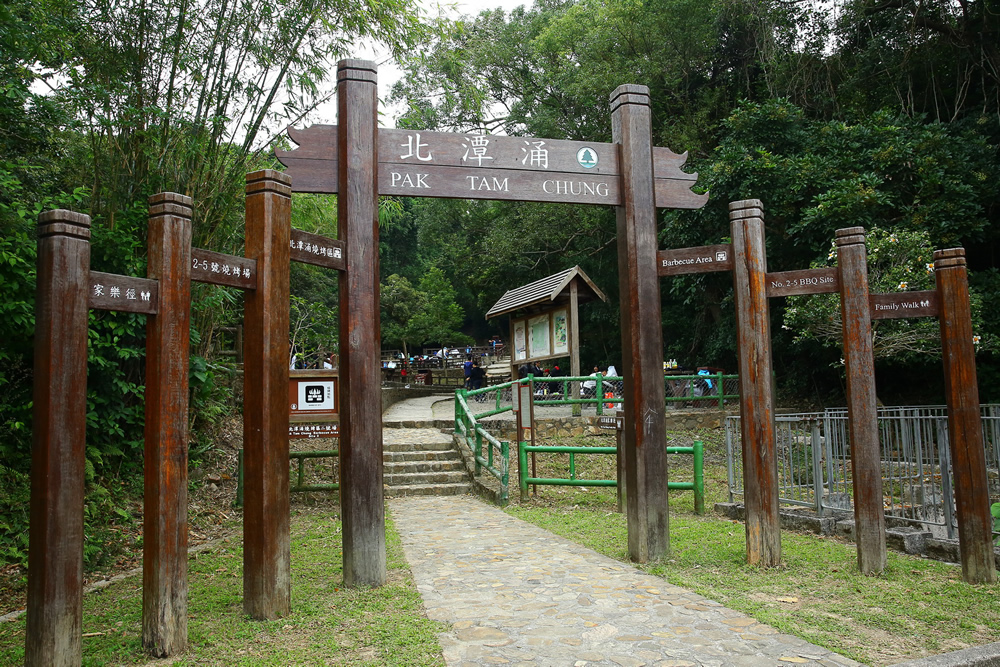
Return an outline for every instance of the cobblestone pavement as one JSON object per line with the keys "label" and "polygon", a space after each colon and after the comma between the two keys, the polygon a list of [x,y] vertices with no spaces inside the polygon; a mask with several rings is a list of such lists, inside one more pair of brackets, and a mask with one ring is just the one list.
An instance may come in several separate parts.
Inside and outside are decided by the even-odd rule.
{"label": "cobblestone pavement", "polygon": [[752,618],[583,547],[513,517],[470,496],[392,499],[388,504],[429,617],[450,624],[452,628],[439,636],[448,667],[482,665],[579,666],[590,665],[637,667],[644,665],[665,667],[810,665],[837,666],[860,664],[760,623]]}
{"label": "cobblestone pavement", "polygon": [[383,414],[383,423],[392,426],[410,426],[414,424],[425,424],[432,426],[435,419],[454,421],[454,395],[433,395],[429,396],[407,399],[399,402],[389,407]]}

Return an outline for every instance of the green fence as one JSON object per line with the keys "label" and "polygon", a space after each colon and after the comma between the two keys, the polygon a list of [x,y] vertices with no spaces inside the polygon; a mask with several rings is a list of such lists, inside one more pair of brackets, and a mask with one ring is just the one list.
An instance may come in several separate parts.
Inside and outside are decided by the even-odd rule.
{"label": "green fence", "polygon": [[[599,447],[530,445],[525,442],[518,442],[518,450],[520,495],[522,500],[527,499],[529,485],[593,486],[598,487],[618,487],[618,480],[590,479],[579,479],[576,475],[575,457],[579,454],[590,455],[609,454],[618,456],[617,447]],[[666,447],[667,453],[692,454],[694,459],[693,466],[693,482],[668,482],[668,490],[694,490],[695,512],[700,515],[704,513],[704,447],[702,441],[695,441],[691,447]],[[527,460],[528,453],[567,453],[570,457],[569,464],[570,478],[539,478],[527,476],[528,467]]]}
{"label": "green fence", "polygon": [[[598,376],[533,377],[535,386],[541,388],[541,393],[536,389],[535,405],[595,405],[597,414],[602,415],[604,410],[619,408],[622,402],[624,378],[617,376]],[[738,375],[717,374],[664,375],[666,405],[689,403],[693,405],[717,405],[721,410],[727,401],[738,400]],[[573,398],[573,383],[580,383],[581,398]]]}
{"label": "green fence", "polygon": [[[597,376],[532,377],[473,390],[457,389],[455,396],[455,433],[462,436],[475,457],[477,476],[483,468],[501,482],[503,503],[507,503],[509,476],[509,443],[499,441],[482,427],[479,421],[488,417],[513,411],[512,395],[517,385],[533,383],[533,403],[537,406],[572,405],[576,411],[581,406],[594,405],[597,416],[622,406],[623,377],[596,375]],[[575,478],[575,454],[615,453],[615,448],[534,447],[525,442],[518,442],[518,459],[522,493],[527,479],[529,484],[544,484],[586,486],[617,486],[617,480],[579,480]],[[738,400],[738,376],[719,373],[708,375],[664,375],[666,405],[686,402],[723,406],[727,400]],[[521,457],[530,451],[570,453],[570,478],[566,480],[538,480],[527,477]],[[695,491],[696,511],[703,512],[704,492],[702,475],[703,465],[703,450],[699,442],[693,447],[667,447],[669,453],[689,453],[695,456],[695,480],[691,482],[668,482],[669,489]],[[572,398],[575,382],[580,384],[582,398]],[[471,402],[483,404],[473,409]]]}
{"label": "green fence", "polygon": [[[339,450],[322,450],[316,451],[289,452],[289,457],[293,460],[298,459],[297,474],[297,480],[295,484],[290,485],[290,492],[324,491],[339,490],[339,483],[325,484],[315,484],[307,485],[304,481],[305,472],[304,465],[305,459],[320,458],[335,458],[339,456]],[[238,449],[237,491],[234,505],[238,507],[243,506],[244,494],[244,449]]]}
{"label": "green fence", "polygon": [[509,442],[498,440],[478,424],[477,419],[484,415],[495,414],[509,410],[509,408],[487,411],[480,415],[474,415],[468,405],[467,394],[480,395],[489,390],[480,390],[468,391],[460,388],[456,391],[455,406],[455,433],[463,438],[466,444],[473,453],[475,461],[475,475],[479,476],[484,469],[500,483],[500,505],[505,506],[509,500]]}

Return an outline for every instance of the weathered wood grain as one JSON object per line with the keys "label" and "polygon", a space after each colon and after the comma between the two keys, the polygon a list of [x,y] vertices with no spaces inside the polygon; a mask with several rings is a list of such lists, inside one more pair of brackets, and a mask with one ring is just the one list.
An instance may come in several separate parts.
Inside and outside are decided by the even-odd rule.
{"label": "weathered wood grain", "polygon": [[323,236],[302,231],[293,228],[291,232],[290,247],[290,260],[342,271],[345,270],[344,243],[338,240],[327,238]]}
{"label": "weathered wood grain", "polygon": [[257,290],[246,291],[244,335],[244,450],[245,454],[244,519],[244,611],[253,618],[263,620],[284,616],[290,612],[290,513],[287,385],[288,381],[289,309],[290,179],[279,171],[265,170],[246,175],[246,256],[257,264]]}
{"label": "weathered wood grain", "polygon": [[377,95],[375,65],[370,61],[346,60],[338,63],[338,152],[340,168],[338,174],[338,236],[345,244],[346,270],[340,273],[340,384],[342,388],[340,466],[340,488],[343,534],[343,561],[344,583],[349,586],[382,586],[387,580],[386,562],[382,448],[379,296]]}
{"label": "weathered wood grain", "polygon": [[38,220],[37,280],[35,314],[33,419],[25,658],[26,667],[73,667],[81,664],[83,534],[89,265],[90,261],[90,217],[62,209],[42,213]]}
{"label": "weathered wood grain", "polygon": [[837,269],[832,267],[769,273],[766,276],[767,294],[769,298],[796,295],[816,294],[837,292],[839,288]]}
{"label": "weathered wood grain", "polygon": [[843,347],[847,382],[848,428],[853,476],[855,531],[859,568],[864,575],[882,574],[887,563],[882,484],[881,453],[878,425],[871,318],[864,230],[861,226],[836,230],[838,273],[840,286]]}
{"label": "weathered wood grain", "polygon": [[870,294],[870,301],[871,319],[894,319],[916,317],[935,317],[939,315],[939,307],[938,292],[930,290],[883,294]]}
{"label": "weathered wood grain", "polygon": [[963,247],[934,252],[934,265],[940,309],[939,321],[941,333],[949,434],[952,456],[955,494],[963,577],[966,582],[974,584],[994,583],[996,579],[992,538],[991,500],[988,487],[978,390],[965,254]]}
{"label": "weathered wood grain", "polygon": [[[378,130],[378,194],[387,195],[620,205],[620,160],[614,144],[524,137],[387,129]],[[288,128],[289,137],[301,147],[290,151],[275,151],[294,179],[296,192],[338,193],[337,173],[339,169],[337,125],[315,125],[303,130]],[[653,148],[654,200],[657,207],[696,209],[705,205],[709,196],[690,191],[698,176],[680,171],[687,155],[678,155],[666,148]]]}
{"label": "weathered wood grain", "polygon": [[191,254],[191,280],[204,283],[228,286],[251,290],[256,289],[257,283],[256,262],[249,259],[197,248],[193,248]]}
{"label": "weathered wood grain", "polygon": [[129,276],[93,271],[89,271],[89,280],[88,307],[92,309],[128,312],[143,314],[155,314],[157,310],[159,288],[157,281]]}
{"label": "weathered wood grain", "polygon": [[173,193],[161,193],[150,198],[147,276],[159,285],[159,300],[157,313],[147,318],[144,449],[143,578],[142,640],[144,648],[153,656],[162,658],[182,652],[187,644],[188,594],[187,548],[188,544],[187,504],[188,472],[188,406],[191,292],[191,198]]}
{"label": "weathered wood grain", "polygon": [[659,285],[656,268],[657,216],[654,194],[650,114],[648,90],[645,86],[625,85],[615,90],[611,96],[613,139],[621,148],[620,160],[623,204],[617,208],[617,224],[624,389],[624,421],[623,444],[626,466],[628,544],[630,558],[638,562],[656,561],[666,556],[669,549],[669,532],[664,387],[662,374],[663,348]]}
{"label": "weathered wood grain", "polygon": [[780,524],[774,422],[773,374],[766,276],[766,255],[762,206],[758,199],[730,202],[734,292],[737,323],[737,335],[740,394],[742,447],[744,466],[747,559],[750,564],[771,567],[781,563]]}
{"label": "weathered wood grain", "polygon": [[657,253],[657,274],[662,277],[667,276],[732,270],[732,250],[730,244],[719,244],[707,246],[662,250]]}

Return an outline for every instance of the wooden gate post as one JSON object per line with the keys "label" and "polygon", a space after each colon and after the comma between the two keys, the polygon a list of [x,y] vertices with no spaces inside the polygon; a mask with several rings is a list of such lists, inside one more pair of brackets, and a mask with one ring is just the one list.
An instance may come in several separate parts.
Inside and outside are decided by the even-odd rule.
{"label": "wooden gate post", "polygon": [[762,204],[759,199],[730,202],[735,307],[737,319],[742,449],[744,469],[744,486],[747,556],[749,564],[767,567],[779,565],[781,561],[779,502],[774,425],[773,376],[770,342],[769,311],[766,287],[766,255]]}
{"label": "wooden gate post", "polygon": [[949,434],[952,455],[960,549],[964,580],[971,584],[994,583],[996,579],[991,530],[992,526],[979,401],[965,255],[963,247],[934,252],[934,264],[940,312],[939,317],[942,345]]}
{"label": "wooden gate post", "polygon": [[143,587],[143,646],[154,657],[164,657],[184,651],[187,641],[188,578],[187,574],[188,394],[190,331],[191,249],[191,198],[173,193],[161,193],[150,198],[147,277],[158,281],[158,313],[147,318],[144,456]]}
{"label": "wooden gate post", "polygon": [[617,207],[617,223],[624,386],[624,444],[626,467],[628,544],[630,559],[639,562],[656,561],[666,556],[669,549],[668,498],[665,421],[665,397],[662,367],[663,357],[662,325],[657,267],[657,214],[655,206],[649,95],[646,86],[624,85],[617,88],[611,96],[613,140],[620,146],[622,205]]}
{"label": "wooden gate post", "polygon": [[387,578],[383,485],[380,361],[380,313],[379,308],[377,102],[376,69],[374,62],[359,60],[343,60],[338,65],[338,236],[346,245],[346,270],[341,272],[339,280],[341,413],[340,461],[344,583],[349,586],[382,586]]}
{"label": "wooden gate post", "polygon": [[875,575],[883,572],[887,564],[880,444],[875,383],[871,312],[864,231],[861,226],[836,230],[837,263],[840,291],[844,359],[847,383],[848,427],[853,476],[855,531],[859,569],[864,575]]}
{"label": "wooden gate post", "polygon": [[290,178],[281,172],[264,170],[246,175],[246,257],[256,261],[258,289],[246,291],[244,334],[244,611],[253,618],[261,620],[278,618],[290,612],[290,532],[288,366],[289,340],[289,309]]}
{"label": "wooden gate post", "polygon": [[90,252],[90,217],[62,209],[42,213],[38,219],[37,284],[36,289],[32,451],[25,663],[29,667],[57,667],[81,665],[83,527],[86,414],[88,299]]}

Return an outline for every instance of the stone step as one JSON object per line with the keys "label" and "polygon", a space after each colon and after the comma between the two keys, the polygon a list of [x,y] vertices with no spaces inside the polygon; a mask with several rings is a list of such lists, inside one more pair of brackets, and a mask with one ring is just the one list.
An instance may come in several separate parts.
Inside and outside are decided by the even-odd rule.
{"label": "stone step", "polygon": [[468,483],[468,477],[465,471],[437,471],[435,472],[414,472],[398,473],[385,472],[383,475],[383,483],[391,487],[396,486],[418,484],[443,484]]}
{"label": "stone step", "polygon": [[425,495],[461,495],[471,492],[471,484],[465,483],[429,484],[412,484],[386,487],[383,494],[387,497],[395,497]]}
{"label": "stone step", "polygon": [[406,452],[421,451],[425,452],[436,451],[443,451],[454,450],[451,442],[412,443],[404,442],[402,443],[387,443],[383,444],[383,452]]}
{"label": "stone step", "polygon": [[454,430],[455,424],[454,419],[435,419],[433,420],[383,420],[382,428],[397,429],[432,429],[450,432]]}
{"label": "stone step", "polygon": [[383,460],[385,464],[414,461],[442,461],[461,460],[461,455],[453,449],[445,451],[388,451],[383,453]]}
{"label": "stone step", "polygon": [[420,461],[386,462],[384,465],[384,477],[401,474],[410,473],[443,472],[464,471],[464,462],[459,458],[457,459],[438,461]]}

